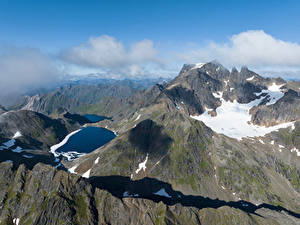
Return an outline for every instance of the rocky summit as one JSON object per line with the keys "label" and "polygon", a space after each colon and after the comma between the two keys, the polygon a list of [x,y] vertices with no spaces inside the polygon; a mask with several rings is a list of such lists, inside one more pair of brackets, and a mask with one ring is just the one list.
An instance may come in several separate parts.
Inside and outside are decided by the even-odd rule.
{"label": "rocky summit", "polygon": [[[174,224],[234,224],[238,225],[267,224],[300,224],[300,83],[295,81],[286,81],[281,78],[265,78],[243,66],[240,71],[234,68],[230,71],[217,62],[185,64],[177,77],[167,83],[157,84],[148,89],[136,91],[129,95],[88,101],[89,106],[76,111],[77,107],[72,107],[72,113],[93,112],[108,117],[104,120],[94,123],[87,121],[79,115],[67,113],[69,101],[56,101],[55,109],[63,108],[63,112],[56,111],[55,116],[47,111],[48,116],[40,113],[42,108],[29,106],[41,106],[39,97],[32,98],[26,105],[10,111],[3,109],[0,113],[0,153],[3,159],[0,165],[0,224]],[[114,131],[117,136],[112,140],[99,148],[72,161],[56,156],[49,152],[52,146],[63,141],[68,134],[81,127],[90,125],[100,127]],[[59,99],[59,91],[54,94]],[[22,151],[26,151],[27,159]]]}

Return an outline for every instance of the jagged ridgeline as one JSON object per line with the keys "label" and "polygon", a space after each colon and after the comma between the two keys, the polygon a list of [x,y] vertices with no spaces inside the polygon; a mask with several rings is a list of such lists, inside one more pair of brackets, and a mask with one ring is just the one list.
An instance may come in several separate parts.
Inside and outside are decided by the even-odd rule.
{"label": "jagged ridgeline", "polygon": [[[102,147],[71,162],[61,161],[69,172],[57,169],[43,163],[37,163],[31,169],[24,165],[16,166],[14,162],[2,162],[0,169],[1,184],[0,197],[0,219],[2,224],[11,224],[18,219],[20,224],[248,224],[300,224],[300,99],[298,82],[287,82],[280,78],[265,78],[245,68],[228,70],[218,63],[212,62],[204,64],[184,65],[178,76],[168,83],[155,85],[149,89],[132,94],[122,101],[108,100],[111,110],[106,116],[113,116],[108,120],[104,120],[94,124],[117,132],[118,136]],[[94,110],[103,112],[103,102],[89,105]],[[88,172],[88,176],[80,177]]]}

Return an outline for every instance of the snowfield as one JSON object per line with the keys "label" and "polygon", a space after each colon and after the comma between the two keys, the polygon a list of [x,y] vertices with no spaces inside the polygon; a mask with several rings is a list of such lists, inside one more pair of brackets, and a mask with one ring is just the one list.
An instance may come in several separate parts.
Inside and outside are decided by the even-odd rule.
{"label": "snowfield", "polygon": [[54,156],[57,157],[60,155],[55,152],[58,148],[59,148],[65,144],[66,144],[70,137],[80,131],[82,130],[80,129],[75,131],[74,131],[69,134],[59,143],[50,147],[50,152],[53,153]]}
{"label": "snowfield", "polygon": [[[255,125],[251,123],[251,116],[248,111],[253,107],[258,105],[265,98],[263,97],[255,100],[249,103],[245,104],[240,104],[235,100],[232,102],[226,101],[222,98],[223,92],[219,92],[217,93],[213,93],[213,97],[221,99],[222,105],[216,109],[217,116],[213,117],[209,114],[207,109],[203,114],[190,116],[194,119],[199,120],[203,122],[217,133],[220,133],[240,140],[245,137],[252,137],[263,136],[268,133],[275,131],[281,128],[286,128],[294,125],[294,122],[290,122],[281,124],[275,126],[267,127]],[[270,101],[266,104],[269,105],[276,103],[284,94],[280,91],[281,85],[276,85],[274,82],[268,89],[256,94],[258,96],[263,93],[267,93],[269,97]]]}

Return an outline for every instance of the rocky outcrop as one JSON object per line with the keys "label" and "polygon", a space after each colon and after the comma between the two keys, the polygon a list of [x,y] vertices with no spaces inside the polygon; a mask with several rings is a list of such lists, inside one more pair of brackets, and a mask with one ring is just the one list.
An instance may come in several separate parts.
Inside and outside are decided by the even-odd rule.
{"label": "rocky outcrop", "polygon": [[[56,224],[142,224],[148,225],[157,224],[245,224],[296,224],[300,215],[284,208],[265,204],[257,206],[245,201],[229,202],[211,199],[198,196],[186,196],[179,192],[172,191],[171,185],[152,179],[145,179],[134,182],[124,177],[94,177],[88,180],[38,163],[31,171],[22,165],[15,171],[10,162],[3,162],[0,167],[1,186],[0,195],[0,224],[12,224],[17,218],[20,224],[30,224],[34,225],[41,224],[49,225]],[[131,197],[123,194],[119,195],[113,190],[125,190],[129,187],[142,195]],[[152,192],[163,190],[171,195],[178,195],[173,199]]]}
{"label": "rocky outcrop", "polygon": [[296,93],[298,92],[291,90],[286,91],[283,97],[276,102],[275,104],[269,105],[261,105],[257,107],[251,112],[252,116],[252,122],[259,125],[266,126],[270,126],[286,122],[299,120],[300,118],[300,93]]}

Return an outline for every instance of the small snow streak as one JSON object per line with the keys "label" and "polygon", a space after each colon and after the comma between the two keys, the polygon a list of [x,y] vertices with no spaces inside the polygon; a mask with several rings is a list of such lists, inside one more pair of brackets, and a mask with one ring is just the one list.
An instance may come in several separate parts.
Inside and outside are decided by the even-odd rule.
{"label": "small snow streak", "polygon": [[136,121],[140,119],[141,115],[142,114],[138,114],[137,118],[134,120]]}
{"label": "small snow streak", "polygon": [[145,160],[145,161],[139,164],[139,168],[134,172],[139,173],[143,168],[144,172],[146,169],[146,165],[148,158],[148,153]]}
{"label": "small snow streak", "polygon": [[195,66],[191,69],[198,69],[204,66],[206,63],[199,63],[195,64]]}
{"label": "small snow streak", "polygon": [[246,79],[248,81],[250,81],[254,79],[256,77],[254,76],[251,77]]}

